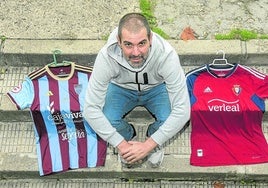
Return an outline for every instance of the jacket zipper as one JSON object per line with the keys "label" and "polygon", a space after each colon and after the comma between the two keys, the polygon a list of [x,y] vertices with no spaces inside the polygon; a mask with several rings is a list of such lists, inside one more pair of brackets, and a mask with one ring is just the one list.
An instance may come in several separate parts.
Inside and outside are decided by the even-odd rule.
{"label": "jacket zipper", "polygon": [[140,84],[138,78],[138,72],[136,72],[136,82],[138,86],[138,91],[142,91],[140,89]]}
{"label": "jacket zipper", "polygon": [[[148,84],[148,74],[146,73],[143,74],[144,84]],[[138,86],[138,91],[141,91],[140,85],[138,77],[138,72],[136,72],[136,82]]]}

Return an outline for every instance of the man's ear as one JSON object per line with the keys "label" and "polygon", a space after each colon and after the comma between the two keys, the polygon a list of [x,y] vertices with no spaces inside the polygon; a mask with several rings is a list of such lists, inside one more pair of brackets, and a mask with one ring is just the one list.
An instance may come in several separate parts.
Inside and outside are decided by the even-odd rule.
{"label": "man's ear", "polygon": [[149,39],[150,43],[150,47],[152,44],[152,32],[151,30]]}
{"label": "man's ear", "polygon": [[117,37],[117,41],[119,46],[121,47],[121,39],[118,35]]}

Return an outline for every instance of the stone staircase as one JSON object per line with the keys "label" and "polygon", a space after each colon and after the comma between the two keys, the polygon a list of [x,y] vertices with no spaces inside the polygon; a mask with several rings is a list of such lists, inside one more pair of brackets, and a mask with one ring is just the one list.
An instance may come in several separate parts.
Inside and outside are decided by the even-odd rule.
{"label": "stone staircase", "polygon": [[[209,167],[194,167],[189,165],[190,145],[190,136],[191,126],[185,125],[184,129],[170,140],[165,146],[165,156],[164,161],[161,167],[157,169],[153,169],[144,163],[140,168],[131,169],[123,168],[118,160],[117,153],[113,148],[109,146],[105,166],[96,168],[71,170],[64,173],[55,174],[43,177],[39,177],[33,127],[31,118],[28,110],[18,111],[14,110],[8,101],[5,93],[22,81],[26,75],[37,68],[46,64],[52,61],[52,56],[48,53],[41,53],[21,51],[13,49],[5,53],[0,62],[0,162],[0,187],[164,187],[168,188],[175,187],[213,187],[215,181],[224,182],[227,187],[267,187],[268,175],[268,169],[266,164],[239,166]],[[249,65],[265,73],[268,73],[267,53],[247,53],[246,58],[244,54],[233,52],[229,57],[230,62],[237,62]],[[142,141],[148,124],[154,120],[149,113],[142,107],[139,107],[125,117],[134,124],[138,133],[138,139]],[[217,55],[210,53],[206,54],[190,52],[185,52],[180,55],[183,68],[187,72],[206,62],[210,62]],[[70,59],[85,65],[92,65],[97,52],[91,53],[92,54],[80,52],[69,53],[68,49],[67,52],[58,58],[68,60]],[[268,113],[264,113],[263,130],[268,139]],[[212,48],[209,40],[206,48]],[[173,42],[174,47],[180,44]],[[190,49],[189,43],[184,45]],[[206,45],[201,42],[200,46]]]}

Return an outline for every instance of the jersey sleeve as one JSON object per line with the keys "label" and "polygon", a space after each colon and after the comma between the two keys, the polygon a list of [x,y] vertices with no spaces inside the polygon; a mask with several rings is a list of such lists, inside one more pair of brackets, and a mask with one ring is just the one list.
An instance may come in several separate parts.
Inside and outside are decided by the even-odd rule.
{"label": "jersey sleeve", "polygon": [[23,109],[30,108],[34,98],[34,90],[32,80],[28,77],[26,77],[22,83],[21,83],[17,86],[13,87],[13,89],[7,93],[8,96],[12,102],[16,105],[17,109],[21,110]]}
{"label": "jersey sleeve", "polygon": [[260,84],[260,85],[257,89],[256,94],[263,99],[268,99],[268,76],[267,74],[263,80],[262,84]]}

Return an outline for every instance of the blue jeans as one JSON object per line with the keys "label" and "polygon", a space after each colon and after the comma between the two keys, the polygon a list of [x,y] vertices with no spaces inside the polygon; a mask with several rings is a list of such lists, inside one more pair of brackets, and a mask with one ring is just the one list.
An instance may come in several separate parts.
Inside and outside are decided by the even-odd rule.
{"label": "blue jeans", "polygon": [[163,123],[167,119],[171,112],[171,107],[169,98],[167,90],[165,84],[161,84],[149,90],[145,91],[139,91],[126,89],[111,83],[110,83],[108,87],[104,108],[103,107],[103,112],[108,120],[109,120],[112,126],[115,127],[118,132],[128,141],[133,137],[134,131],[132,127],[129,123],[125,121],[124,116],[136,107],[141,106],[145,107],[155,118],[155,122],[149,125],[147,132],[147,136],[152,135]]}

